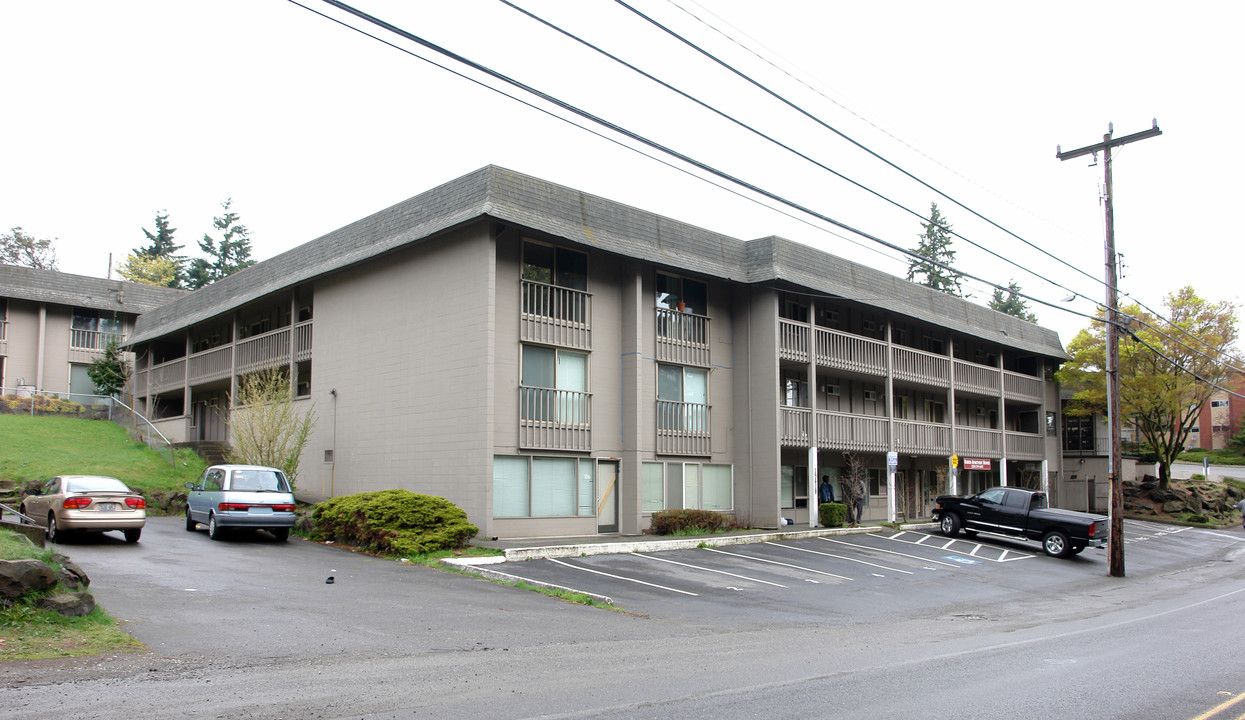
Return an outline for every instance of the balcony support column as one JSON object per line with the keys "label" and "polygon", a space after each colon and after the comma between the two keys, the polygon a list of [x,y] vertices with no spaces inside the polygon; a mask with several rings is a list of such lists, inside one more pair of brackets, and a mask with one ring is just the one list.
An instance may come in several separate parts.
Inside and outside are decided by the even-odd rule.
{"label": "balcony support column", "polygon": [[[956,390],[957,376],[956,371],[957,365],[954,347],[954,337],[949,336],[947,342],[950,365],[950,381],[948,391],[948,406],[950,413],[951,457],[958,456],[958,449],[956,441],[957,433]],[[953,495],[959,494],[958,481],[959,472],[957,467],[948,456],[948,492]]]}
{"label": "balcony support column", "polygon": [[[895,440],[894,395],[894,359],[893,324],[889,318],[886,324],[886,393],[884,406],[886,411],[887,423],[887,452],[897,452]],[[895,469],[887,462],[887,521],[893,523],[897,521],[896,491],[896,480]]]}
{"label": "balcony support column", "polygon": [[1004,353],[999,351],[997,365],[998,369],[1000,394],[998,400],[998,408],[1001,455],[999,463],[1000,473],[1000,485],[1004,487],[1008,486],[1008,474],[1007,469],[1008,463],[1007,440],[1006,395],[1006,379],[1003,366],[1003,357]]}
{"label": "balcony support column", "polygon": [[193,424],[192,397],[190,382],[190,356],[192,352],[192,347],[191,330],[187,329],[185,335],[185,343],[183,381],[183,413],[186,425],[186,430],[185,437],[191,438],[192,436],[190,429]]}
{"label": "balcony support column", "polygon": [[818,489],[820,477],[817,426],[818,389],[817,384],[817,354],[815,350],[816,326],[816,305],[810,300],[808,312],[809,362],[807,366],[810,410],[808,428],[808,466],[807,489],[809,520],[809,527],[818,527],[820,518],[819,508],[820,500]]}

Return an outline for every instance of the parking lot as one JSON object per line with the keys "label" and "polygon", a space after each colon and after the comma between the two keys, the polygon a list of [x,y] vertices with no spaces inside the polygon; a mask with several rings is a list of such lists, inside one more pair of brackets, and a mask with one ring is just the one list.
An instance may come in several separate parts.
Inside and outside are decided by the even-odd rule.
{"label": "parking lot", "polygon": [[[991,599],[1019,591],[1081,581],[1087,575],[1107,574],[1106,550],[1091,548],[1067,560],[1042,555],[1040,544],[985,534],[972,538],[948,538],[933,530],[904,530],[664,552],[638,552],[510,562],[495,568],[514,579],[569,588],[610,599],[616,606],[638,613],[699,620],[711,624],[747,621],[804,621],[813,613],[821,621],[877,615],[884,595],[886,612],[900,612],[976,598],[986,607]],[[1208,562],[1245,541],[1245,534],[1238,529],[1214,531],[1134,521],[1125,522],[1126,564],[1131,575]]]}

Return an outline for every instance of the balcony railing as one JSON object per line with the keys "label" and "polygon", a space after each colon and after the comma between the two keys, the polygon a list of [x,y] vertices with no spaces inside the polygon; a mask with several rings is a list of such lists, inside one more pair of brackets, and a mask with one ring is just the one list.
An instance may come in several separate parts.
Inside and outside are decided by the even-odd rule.
{"label": "balcony railing", "polygon": [[154,366],[148,371],[149,394],[155,394],[184,387],[186,376],[186,358],[181,358]]}
{"label": "balcony railing", "polygon": [[521,333],[523,341],[581,349],[591,349],[591,295],[586,292],[523,279],[521,286]]}
{"label": "balcony railing", "polygon": [[657,453],[662,454],[697,456],[709,456],[711,452],[711,407],[706,404],[657,400]]}
{"label": "balcony railing", "polygon": [[780,320],[779,330],[780,334],[780,355],[782,359],[805,363],[809,362],[810,358],[809,341],[810,325],[784,320]]}
{"label": "balcony railing", "polygon": [[591,451],[591,395],[585,392],[524,386],[520,388],[520,447],[526,448],[577,451]]}
{"label": "balcony railing", "polygon": [[1007,432],[1006,437],[1007,458],[1015,460],[1041,460],[1045,458],[1046,435],[1036,434]]}
{"label": "balcony railing", "polygon": [[285,327],[238,342],[236,373],[242,374],[290,363],[290,327]]}
{"label": "balcony railing", "polygon": [[819,448],[833,450],[871,452],[884,452],[888,450],[887,433],[887,419],[882,417],[818,411],[817,416],[817,443]]}
{"label": "balcony railing", "polygon": [[878,376],[886,376],[886,343],[839,331],[821,328],[816,328],[816,359],[819,366]]}
{"label": "balcony railing", "polygon": [[956,390],[960,391],[997,397],[1002,389],[999,369],[958,360],[955,363],[955,380]]}
{"label": "balcony railing", "polygon": [[1081,443],[1065,435],[1063,451],[1063,455],[1077,457],[1107,457],[1110,453],[1110,437],[1100,437],[1092,438],[1090,442]]}
{"label": "balcony railing", "polygon": [[310,360],[312,353],[312,321],[309,320],[295,325],[295,361],[301,361]]}
{"label": "balcony railing", "polygon": [[961,456],[978,456],[992,458],[1002,458],[1002,432],[964,427],[957,427],[955,433],[955,449]]}
{"label": "balcony railing", "polygon": [[780,441],[783,446],[790,447],[802,447],[807,448],[809,444],[809,431],[812,414],[812,409],[787,406],[781,406],[780,411]]}
{"label": "balcony railing", "polygon": [[656,354],[659,361],[670,362],[684,365],[705,366],[710,365],[709,318],[706,316],[658,307],[656,311]]}
{"label": "balcony railing", "polygon": [[903,454],[941,456],[950,455],[952,451],[951,442],[951,426],[933,423],[895,420],[895,449]]}
{"label": "balcony railing", "polygon": [[951,360],[945,356],[894,345],[892,370],[894,379],[946,388],[950,386]]}
{"label": "balcony railing", "polygon": [[134,397],[143,397],[147,395],[147,390],[148,370],[141,370],[134,373],[132,383]]}
{"label": "balcony railing", "polygon": [[229,378],[232,368],[232,345],[225,345],[191,355],[189,359],[188,382],[194,384]]}
{"label": "balcony railing", "polygon": [[111,339],[115,339],[119,343],[122,339],[121,333],[117,333],[75,329],[70,329],[70,345],[71,349],[92,350],[104,350]]}
{"label": "balcony railing", "polygon": [[1005,399],[1029,402],[1036,404],[1041,404],[1043,397],[1043,382],[1040,378],[1026,374],[1004,371],[1004,385]]}

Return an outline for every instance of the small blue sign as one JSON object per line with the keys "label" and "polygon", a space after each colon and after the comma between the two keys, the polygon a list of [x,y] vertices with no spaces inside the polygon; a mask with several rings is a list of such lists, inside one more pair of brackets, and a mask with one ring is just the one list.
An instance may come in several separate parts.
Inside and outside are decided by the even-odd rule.
{"label": "small blue sign", "polygon": [[979,563],[979,561],[967,558],[960,556],[944,556],[944,559],[962,564],[970,565]]}

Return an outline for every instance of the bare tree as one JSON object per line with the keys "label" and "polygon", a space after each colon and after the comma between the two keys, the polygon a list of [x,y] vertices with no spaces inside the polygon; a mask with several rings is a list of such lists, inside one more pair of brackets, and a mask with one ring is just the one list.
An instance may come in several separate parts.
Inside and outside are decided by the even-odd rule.
{"label": "bare tree", "polygon": [[231,441],[230,462],[260,465],[281,469],[295,489],[300,457],[316,421],[314,405],[309,405],[305,411],[295,405],[288,374],[282,369],[269,369],[245,376],[240,380],[238,397],[228,420]]}

